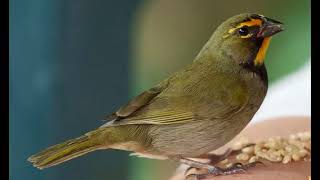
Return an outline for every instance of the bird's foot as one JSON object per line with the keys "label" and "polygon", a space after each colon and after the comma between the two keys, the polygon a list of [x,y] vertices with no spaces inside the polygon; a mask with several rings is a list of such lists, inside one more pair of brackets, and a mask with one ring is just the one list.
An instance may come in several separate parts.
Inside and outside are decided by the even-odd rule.
{"label": "bird's foot", "polygon": [[257,165],[255,164],[264,164],[261,162],[257,161],[256,162],[245,164],[237,163],[233,164],[231,167],[226,168],[222,168],[213,166],[208,166],[203,168],[207,169],[207,172],[204,172],[203,169],[191,167],[186,170],[185,175],[186,180],[201,180],[206,179],[213,176],[226,175],[237,174],[241,173],[245,173],[247,169],[248,169]]}
{"label": "bird's foot", "polygon": [[209,169],[208,170],[209,174],[218,175],[228,175],[232,174],[245,173],[247,169],[248,169],[257,165],[258,164],[263,164],[262,162],[258,161],[250,163],[247,164],[237,163],[236,163],[231,166],[232,167],[224,168],[219,168],[218,171],[213,170]]}

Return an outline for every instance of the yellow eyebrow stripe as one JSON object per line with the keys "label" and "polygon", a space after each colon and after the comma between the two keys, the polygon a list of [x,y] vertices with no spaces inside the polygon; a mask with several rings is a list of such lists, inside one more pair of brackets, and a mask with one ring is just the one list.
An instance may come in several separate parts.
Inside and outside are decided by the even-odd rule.
{"label": "yellow eyebrow stripe", "polygon": [[262,20],[258,19],[252,19],[249,21],[243,22],[238,25],[237,28],[245,26],[251,27],[252,26],[261,26],[262,24]]}
{"label": "yellow eyebrow stripe", "polygon": [[262,20],[258,19],[250,19],[249,21],[243,22],[239,24],[234,28],[232,28],[227,32],[230,34],[234,32],[235,30],[244,26],[249,26],[247,27],[256,26],[261,26],[262,24]]}

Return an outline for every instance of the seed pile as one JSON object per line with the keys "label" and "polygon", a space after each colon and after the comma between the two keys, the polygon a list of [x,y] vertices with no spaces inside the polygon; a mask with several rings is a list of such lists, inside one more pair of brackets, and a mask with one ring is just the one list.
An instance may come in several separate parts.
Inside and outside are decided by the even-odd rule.
{"label": "seed pile", "polygon": [[[272,137],[265,141],[259,142],[250,146],[248,139],[244,138],[239,139],[233,146],[233,150],[238,150],[241,152],[236,156],[236,160],[245,162],[249,162],[249,163],[261,160],[267,160],[273,162],[277,162],[281,163],[286,164],[292,161],[297,161],[302,160],[307,161],[311,161],[311,132],[301,132],[299,133],[290,135],[288,138],[276,137]],[[226,167],[231,166],[232,163],[227,164],[228,162],[228,158],[220,163],[226,164]]]}

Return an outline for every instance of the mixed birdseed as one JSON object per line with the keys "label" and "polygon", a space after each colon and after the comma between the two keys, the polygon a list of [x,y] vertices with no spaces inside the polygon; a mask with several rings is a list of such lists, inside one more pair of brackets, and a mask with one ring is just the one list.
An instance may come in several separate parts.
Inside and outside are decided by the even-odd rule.
{"label": "mixed birdseed", "polygon": [[[233,150],[238,150],[241,152],[236,156],[236,160],[244,162],[249,162],[249,163],[258,161],[263,160],[267,160],[273,162],[277,162],[285,164],[289,163],[289,162],[302,160],[307,161],[311,161],[311,132],[301,132],[299,133],[290,135],[288,138],[278,137],[272,137],[265,141],[259,142],[255,144],[250,145],[248,139],[244,138],[240,138],[233,146]],[[232,166],[228,159],[226,159],[220,163],[223,164],[227,167]]]}

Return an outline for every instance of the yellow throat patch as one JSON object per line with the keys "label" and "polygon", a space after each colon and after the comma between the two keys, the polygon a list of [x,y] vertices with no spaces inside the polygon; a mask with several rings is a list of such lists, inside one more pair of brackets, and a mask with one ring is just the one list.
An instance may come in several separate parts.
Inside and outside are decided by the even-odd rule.
{"label": "yellow throat patch", "polygon": [[266,54],[268,48],[271,40],[271,37],[265,37],[263,40],[263,41],[259,49],[255,59],[254,61],[254,65],[257,66],[263,64]]}

